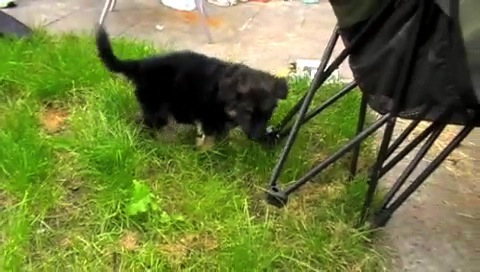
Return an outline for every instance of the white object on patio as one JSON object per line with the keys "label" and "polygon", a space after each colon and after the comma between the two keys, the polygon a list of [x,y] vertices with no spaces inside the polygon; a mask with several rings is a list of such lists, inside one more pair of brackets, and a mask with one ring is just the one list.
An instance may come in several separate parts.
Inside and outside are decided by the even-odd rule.
{"label": "white object on patio", "polygon": [[195,0],[161,0],[162,4],[173,9],[185,11],[193,11],[196,7]]}
{"label": "white object on patio", "polygon": [[16,1],[12,0],[0,0],[0,8],[4,8],[15,7],[16,5]]}
{"label": "white object on patio", "polygon": [[[206,20],[207,15],[205,9],[204,0],[190,0],[194,2],[196,8],[200,15],[201,26],[208,40],[208,43],[213,43],[212,39],[207,23],[207,18]],[[108,13],[109,12],[113,12],[115,8],[117,1],[118,0],[105,0],[105,3],[100,16],[98,24],[103,25],[105,20]],[[184,0],[180,1],[176,0],[162,0],[162,4],[163,2],[165,5],[164,1],[168,1],[168,3],[172,3],[178,1],[178,2],[187,1],[191,1],[189,0]],[[188,5],[183,6],[187,8]],[[0,0],[1,1],[6,1],[4,0]],[[180,5],[178,6],[182,6],[184,5]],[[179,4],[174,4],[177,5]]]}

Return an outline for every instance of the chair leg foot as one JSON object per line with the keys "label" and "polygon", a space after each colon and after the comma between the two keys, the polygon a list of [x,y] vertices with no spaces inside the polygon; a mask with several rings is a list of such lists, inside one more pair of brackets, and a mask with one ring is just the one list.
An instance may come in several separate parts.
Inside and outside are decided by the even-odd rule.
{"label": "chair leg foot", "polygon": [[369,220],[370,223],[372,228],[375,229],[385,227],[391,218],[392,214],[390,211],[383,209],[373,214]]}
{"label": "chair leg foot", "polygon": [[213,44],[213,40],[207,23],[207,18],[208,16],[205,8],[204,1],[205,0],[195,0],[196,9],[200,16],[201,23],[201,27],[202,27],[204,32],[207,37],[207,40],[209,44]]}

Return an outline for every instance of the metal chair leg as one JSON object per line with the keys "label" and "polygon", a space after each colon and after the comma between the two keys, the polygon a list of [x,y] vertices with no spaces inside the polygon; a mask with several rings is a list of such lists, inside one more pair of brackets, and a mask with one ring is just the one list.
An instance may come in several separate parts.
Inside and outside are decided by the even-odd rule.
{"label": "metal chair leg", "polygon": [[[450,142],[428,165],[411,183],[407,188],[394,199],[393,196],[397,194],[403,184],[405,177],[409,175],[414,169],[409,169],[396,181],[394,186],[383,201],[381,208],[372,214],[371,222],[373,228],[377,228],[384,227],[389,221],[392,215],[425,181],[458,146],[470,133],[474,129],[474,125],[466,125]],[[442,126],[430,135],[429,141],[423,146],[421,151],[415,157],[409,168],[415,168],[415,164],[428,150],[445,126],[446,125],[440,125]]]}
{"label": "metal chair leg", "polygon": [[114,7],[116,3],[116,0],[106,0],[104,4],[104,6],[98,22],[101,25],[103,25],[107,15],[109,11],[111,11]]}
{"label": "metal chair leg", "polygon": [[110,4],[109,11],[112,12],[113,12],[116,6],[117,2],[117,0],[110,0]]}
{"label": "metal chair leg", "polygon": [[205,0],[195,0],[195,3],[197,11],[200,14],[201,26],[204,32],[207,37],[208,41],[208,43],[213,43],[213,41],[207,22],[207,18],[208,16],[206,12],[205,5]]}
{"label": "metal chair leg", "polygon": [[[365,123],[367,106],[367,97],[366,95],[362,93],[362,95],[359,112],[359,117],[357,123],[356,136],[357,136],[363,131]],[[358,163],[359,156],[361,147],[361,142],[359,142],[357,146],[352,150],[352,156],[349,169],[350,175],[349,179],[352,180],[354,179],[357,173]]]}

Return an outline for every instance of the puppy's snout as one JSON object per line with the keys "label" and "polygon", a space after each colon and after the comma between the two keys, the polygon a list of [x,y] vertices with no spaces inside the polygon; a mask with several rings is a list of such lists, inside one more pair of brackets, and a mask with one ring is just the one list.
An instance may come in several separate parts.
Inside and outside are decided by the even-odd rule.
{"label": "puppy's snout", "polygon": [[257,141],[258,140],[262,138],[263,134],[263,133],[254,132],[252,133],[251,133],[248,135],[249,139]]}
{"label": "puppy's snout", "polygon": [[261,121],[262,122],[257,122],[253,123],[251,127],[248,132],[248,137],[253,140],[259,140],[266,135],[266,128],[267,122]]}

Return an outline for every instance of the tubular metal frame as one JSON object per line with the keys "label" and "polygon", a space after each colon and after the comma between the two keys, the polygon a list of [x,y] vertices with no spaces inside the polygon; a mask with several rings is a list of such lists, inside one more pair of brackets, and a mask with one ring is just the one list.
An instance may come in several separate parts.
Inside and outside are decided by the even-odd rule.
{"label": "tubular metal frame", "polygon": [[[423,183],[440,165],[448,156],[469,134],[475,128],[473,117],[453,139],[404,190],[400,192],[420,161],[426,154],[447,125],[443,120],[447,120],[452,113],[453,109],[447,109],[442,113],[422,132],[412,140],[402,149],[398,150],[412,132],[420,124],[421,118],[413,120],[396,139],[392,140],[402,93],[410,68],[408,66],[399,73],[400,83],[396,91],[392,110],[382,116],[365,128],[365,123],[367,108],[367,96],[362,93],[356,132],[356,136],[337,151],[314,167],[295,182],[282,190],[278,182],[283,168],[300,128],[327,108],[358,87],[354,81],[350,83],[320,106],[308,111],[314,96],[321,86],[348,56],[351,48],[361,41],[361,34],[328,65],[339,36],[338,30],[336,26],[321,58],[321,62],[307,92],[276,127],[269,128],[266,140],[272,143],[278,143],[286,138],[285,144],[270,179],[266,198],[268,203],[280,208],[287,204],[289,196],[309,181],[348,153],[352,152],[349,170],[351,180],[357,175],[358,160],[360,155],[360,147],[362,142],[381,128],[385,127],[376,159],[369,171],[368,186],[358,226],[363,225],[369,218],[373,228],[383,227],[387,224],[393,214]],[[381,201],[380,207],[372,211],[372,202],[378,187],[379,180],[418,146],[421,146],[410,162]],[[289,125],[295,114],[296,118],[293,125]],[[428,111],[429,107],[426,107],[420,117]]]}

